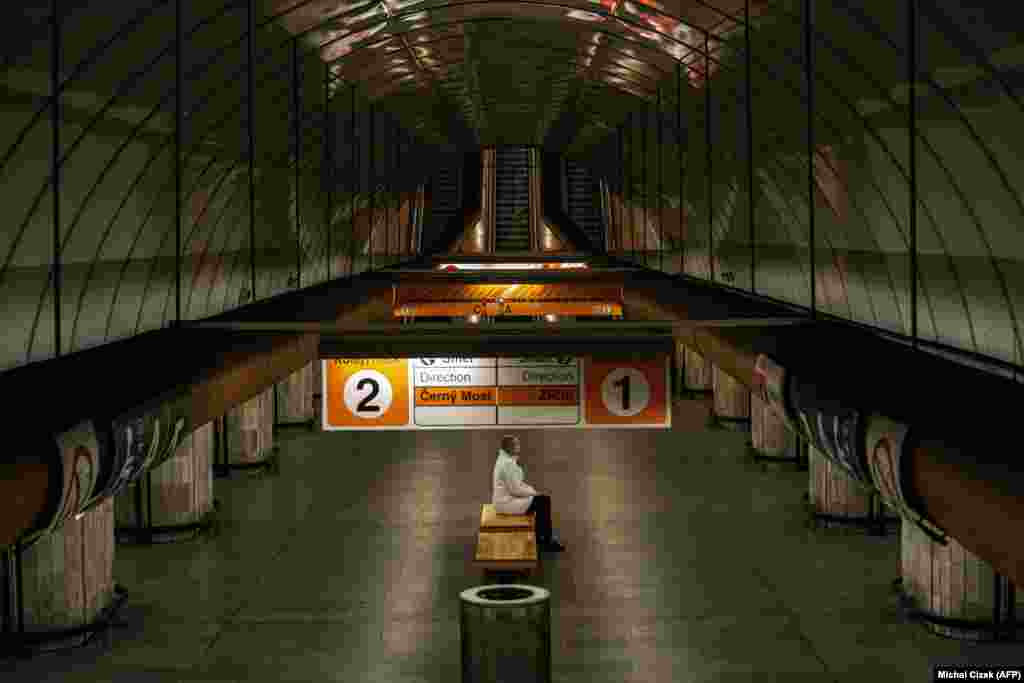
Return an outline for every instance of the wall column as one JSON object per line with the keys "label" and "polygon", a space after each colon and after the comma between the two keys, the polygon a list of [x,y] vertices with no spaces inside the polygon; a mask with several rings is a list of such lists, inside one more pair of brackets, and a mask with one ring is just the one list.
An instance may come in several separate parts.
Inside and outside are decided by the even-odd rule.
{"label": "wall column", "polygon": [[687,347],[683,351],[682,363],[683,389],[683,397],[694,398],[712,394],[712,381],[711,364],[698,353]]}
{"label": "wall column", "polygon": [[109,498],[92,509],[68,519],[57,529],[43,535],[26,547],[19,544],[1,554],[4,560],[0,565],[0,583],[6,592],[3,642],[14,652],[28,653],[83,644],[97,631],[103,629],[124,599],[124,592],[113,583],[114,533],[114,500]]}
{"label": "wall column", "polygon": [[841,468],[834,464],[812,445],[807,445],[808,452],[809,482],[808,500],[810,509],[816,524],[826,527],[860,527],[878,535],[884,535],[887,525],[899,523],[900,519],[882,503],[879,496],[853,479]]}
{"label": "wall column", "polygon": [[901,577],[898,581],[905,604],[912,616],[920,620],[930,631],[950,638],[970,640],[1013,640],[1024,638],[1024,625],[1017,616],[1024,613],[1024,591],[1018,591],[1008,579],[999,575],[990,565],[966,549],[954,539],[948,538],[947,546],[934,541],[913,523],[903,522],[901,533]]}
{"label": "wall column", "polygon": [[215,474],[225,475],[232,470],[264,469],[273,467],[275,459],[273,403],[274,386],[270,386],[264,391],[230,411],[221,421],[220,436],[220,443],[216,446],[218,462],[215,466]]}
{"label": "wall column", "polygon": [[748,431],[751,427],[751,397],[749,389],[716,366],[712,364],[713,407],[711,420],[714,425],[740,431]]}
{"label": "wall column", "polygon": [[312,428],[314,418],[313,397],[314,393],[318,393],[318,388],[314,386],[314,362],[294,373],[274,387],[276,406],[275,427],[302,426]]}
{"label": "wall column", "polygon": [[132,538],[138,542],[152,543],[191,539],[209,525],[209,516],[213,509],[212,486],[212,468],[214,452],[214,425],[211,421],[184,438],[173,457],[154,468],[116,497],[116,518],[118,539]]}
{"label": "wall column", "polygon": [[756,392],[752,392],[750,405],[751,409],[751,450],[756,460],[764,461],[802,463],[798,437],[786,427],[784,419],[775,412]]}

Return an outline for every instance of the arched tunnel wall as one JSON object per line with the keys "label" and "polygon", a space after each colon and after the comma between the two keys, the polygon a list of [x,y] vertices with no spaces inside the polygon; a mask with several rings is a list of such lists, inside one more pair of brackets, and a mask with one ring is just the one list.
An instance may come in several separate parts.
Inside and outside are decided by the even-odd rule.
{"label": "arched tunnel wall", "polygon": [[[175,137],[175,69],[173,33],[174,2],[153,5],[121,4],[107,16],[62,2],[61,79],[65,80],[54,126],[47,16],[9,16],[8,30],[17,26],[39,38],[25,53],[8,54],[3,83],[8,104],[2,113],[0,172],[6,226],[0,233],[0,296],[5,302],[5,335],[0,350],[0,369],[55,357],[58,316],[61,354],[168,326],[181,306],[181,320],[196,320],[272,296],[412,257],[426,208],[422,191],[427,149],[385,112],[371,113],[364,95],[334,82],[315,52],[296,48],[283,29],[272,23],[258,31],[255,43],[263,59],[255,70],[252,211],[250,205],[244,6],[221,10],[183,3],[183,32],[187,33],[180,144]],[[181,187],[176,189],[175,150],[181,145]],[[181,196],[181,234],[176,236],[175,196]],[[53,151],[58,150],[59,174],[51,180]],[[55,244],[54,211],[59,211],[59,250]],[[180,304],[177,300],[176,265],[180,265]],[[53,262],[59,263],[59,283],[54,276]],[[59,316],[53,309],[59,288]]]}
{"label": "arched tunnel wall", "polygon": [[[813,3],[812,76],[808,81],[802,2],[783,2],[754,8],[748,68],[745,30],[734,23],[710,65],[713,75],[705,89],[703,57],[696,57],[660,81],[658,91],[610,132],[592,124],[569,149],[601,173],[613,193],[608,223],[627,259],[672,273],[684,273],[824,313],[1020,365],[1024,286],[1020,139],[1012,132],[1021,121],[1019,40],[1004,25],[991,23],[1001,12],[991,2],[972,9],[947,3],[918,2],[916,79],[909,77],[908,3],[893,7],[861,3]],[[912,114],[908,83],[915,81]]]}
{"label": "arched tunnel wall", "polygon": [[[587,160],[616,191],[609,222],[627,251],[649,251],[643,263],[718,281],[791,303],[1020,364],[1022,309],[1020,149],[1019,135],[1021,49],[1008,17],[992,2],[972,9],[933,0],[918,0],[916,78],[909,77],[908,9],[859,3],[813,5],[808,43],[802,2],[753,3],[749,39],[739,11],[718,10],[714,22],[648,7],[657,52],[679,59],[675,75],[651,56],[611,41],[600,55],[632,50],[634,57],[613,60],[609,98],[589,86],[557,100],[561,113],[548,129],[547,147]],[[27,5],[7,9],[3,173],[7,217],[0,282],[12,318],[0,368],[54,356],[57,317],[63,352],[163,326],[173,318],[175,77],[174,2],[122,3],[108,13],[89,12],[85,3],[59,2],[58,50],[53,52],[47,9]],[[351,196],[366,209],[387,207],[386,192],[412,194],[437,160],[442,139],[432,130],[410,135],[389,112],[412,106],[407,93],[391,93],[373,105],[376,143],[371,163],[369,92],[327,68],[313,45],[304,2],[295,9],[254,2],[254,209],[249,219],[246,3],[202,7],[182,2],[182,302],[186,320],[370,266],[349,253],[391,251],[391,232],[370,251],[351,222]],[[416,106],[444,125],[454,114],[429,97]],[[914,164],[910,161],[910,81],[916,81]],[[337,53],[338,65],[370,58],[360,44]],[[55,56],[63,92],[56,104],[49,99]],[[613,8],[632,38],[635,8]],[[54,259],[53,210],[60,210],[60,259]],[[710,57],[700,56],[702,24],[710,30]],[[57,149],[60,173],[50,182],[51,153]],[[807,47],[813,55],[810,81],[805,70]],[[618,207],[622,197],[633,207],[627,218]],[[379,192],[371,201],[365,190],[373,181]]]}

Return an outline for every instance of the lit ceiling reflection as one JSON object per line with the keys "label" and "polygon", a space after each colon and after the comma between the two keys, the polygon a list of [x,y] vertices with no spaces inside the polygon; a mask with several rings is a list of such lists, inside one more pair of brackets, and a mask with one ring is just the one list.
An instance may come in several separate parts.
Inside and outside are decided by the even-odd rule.
{"label": "lit ceiling reflection", "polygon": [[[368,3],[311,3],[321,7],[317,13],[302,3],[295,11],[300,17],[285,17],[284,24],[297,32],[304,31],[315,14],[317,21],[330,20],[329,26],[317,32],[327,60],[337,59],[353,52],[360,43],[390,29],[393,37],[414,27],[428,28],[431,22],[442,23],[470,21],[477,17],[500,15],[510,18],[553,18],[559,14],[575,23],[604,26],[613,33],[637,38],[675,59],[681,59],[700,46],[694,41],[695,31],[676,18],[666,15],[663,4],[652,0],[570,0],[576,7],[566,9],[539,5],[534,6],[502,1],[475,3],[434,4],[428,8],[424,0],[378,0]],[[420,43],[431,41],[431,35],[420,35],[409,42]]]}
{"label": "lit ceiling reflection", "polygon": [[444,263],[437,265],[436,270],[449,272],[462,271],[509,271],[555,269],[556,270],[579,270],[588,269],[589,265],[585,262],[560,262],[532,263],[526,262],[516,263]]}
{"label": "lit ceiling reflection", "polygon": [[[332,91],[362,83],[364,96],[373,101],[392,98],[408,129],[424,132],[426,141],[447,146],[515,138],[542,145],[576,92],[613,93],[615,97],[654,99],[659,82],[683,62],[692,85],[701,86],[700,76],[692,72],[703,69],[704,32],[721,28],[706,18],[714,12],[656,0],[559,0],[558,4],[524,0],[456,0],[449,2],[418,0],[371,0],[367,2],[338,2],[334,0],[271,0],[286,29],[320,51],[330,70]],[[438,105],[452,114],[447,118],[435,116]],[[605,130],[612,121],[604,121],[597,128]],[[524,121],[527,111],[534,117],[531,123]],[[683,21],[698,21],[694,28]]]}

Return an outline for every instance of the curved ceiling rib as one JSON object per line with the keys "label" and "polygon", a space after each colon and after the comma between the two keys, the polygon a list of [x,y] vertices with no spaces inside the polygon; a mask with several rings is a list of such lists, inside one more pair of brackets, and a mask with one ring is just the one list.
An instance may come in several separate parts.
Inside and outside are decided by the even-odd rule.
{"label": "curved ceiling rib", "polygon": [[[366,81],[379,83],[378,76],[391,73],[400,74],[408,74],[409,70],[402,59],[398,59],[385,63],[375,60],[370,61],[367,69],[360,69],[360,76]],[[668,75],[659,66],[652,64],[643,64],[659,72],[656,77],[644,72],[635,62],[607,60],[613,63],[603,65],[598,69],[617,74],[636,74],[641,78],[655,82]],[[555,54],[572,54],[567,63],[578,64],[578,58],[585,68],[590,66],[590,54],[585,50],[570,48],[562,48],[549,45],[521,44],[516,48],[523,51],[540,50]],[[456,67],[462,64],[465,58],[465,50],[452,50],[459,53],[460,59],[444,60],[433,60],[432,64],[442,69]],[[431,47],[455,40],[462,40],[461,36],[447,36],[437,40],[420,44],[416,47]],[[403,75],[384,82],[378,90],[383,96],[387,94],[389,85],[402,82]],[[630,55],[609,45],[605,52],[617,52],[623,60],[629,59]],[[332,83],[342,83],[343,79],[338,76],[332,76]],[[687,66],[687,70],[693,70],[692,66]],[[371,69],[380,64],[376,71]]]}
{"label": "curved ceiling rib", "polygon": [[[569,102],[577,101],[579,92],[595,86],[643,100],[654,100],[659,82],[674,73],[677,64],[683,64],[696,81],[703,77],[703,63],[717,63],[716,51],[723,35],[737,26],[722,11],[699,2],[686,4],[693,17],[669,13],[660,3],[596,0],[464,0],[438,3],[392,0],[340,4],[315,0],[276,6],[273,17],[330,65],[332,87],[357,86],[367,98],[398,114],[411,130],[422,131],[435,117],[435,101],[454,114],[480,145],[504,144],[511,140],[541,145]],[[714,36],[710,59],[704,60],[704,36]],[[434,130],[451,143],[466,137]]]}

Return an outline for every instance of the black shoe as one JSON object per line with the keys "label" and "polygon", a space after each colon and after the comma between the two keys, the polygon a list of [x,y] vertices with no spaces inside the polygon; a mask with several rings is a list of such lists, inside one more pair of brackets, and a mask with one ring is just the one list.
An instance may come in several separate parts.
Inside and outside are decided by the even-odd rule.
{"label": "black shoe", "polygon": [[558,541],[553,539],[541,544],[541,550],[545,552],[561,552],[565,550],[565,546]]}

